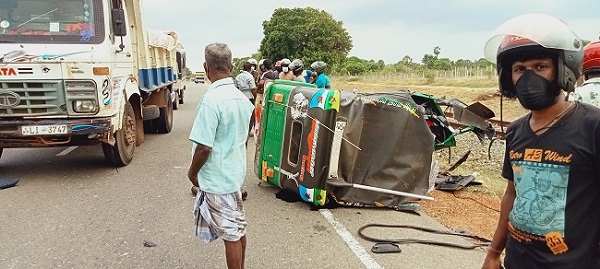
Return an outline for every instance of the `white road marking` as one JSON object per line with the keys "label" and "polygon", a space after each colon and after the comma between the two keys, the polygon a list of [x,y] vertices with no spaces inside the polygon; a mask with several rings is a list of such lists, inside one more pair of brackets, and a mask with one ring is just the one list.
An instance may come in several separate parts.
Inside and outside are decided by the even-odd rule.
{"label": "white road marking", "polygon": [[66,155],[77,148],[79,146],[71,146],[67,148],[61,152],[56,155],[57,156],[64,156]]}
{"label": "white road marking", "polygon": [[382,269],[383,267],[376,262],[366,251],[360,244],[352,235],[333,215],[328,209],[320,209],[319,211],[324,217],[333,227],[338,234],[345,242],[349,247],[365,266],[369,269]]}

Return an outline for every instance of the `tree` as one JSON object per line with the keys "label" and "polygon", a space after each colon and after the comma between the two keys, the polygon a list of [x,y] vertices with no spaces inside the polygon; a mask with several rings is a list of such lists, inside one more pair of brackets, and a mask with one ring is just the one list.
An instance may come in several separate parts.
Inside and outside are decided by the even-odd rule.
{"label": "tree", "polygon": [[458,59],[455,64],[456,64],[457,67],[471,67],[473,63],[471,60]]}
{"label": "tree", "polygon": [[433,49],[435,56],[435,58],[439,58],[438,57],[441,51],[441,48],[438,46],[434,47],[434,51]]}
{"label": "tree", "polygon": [[265,58],[276,60],[287,58],[292,60],[296,58],[300,59],[307,65],[317,60],[325,61],[330,67],[343,61],[347,56],[353,45],[351,38],[343,26],[342,21],[336,21],[329,13],[313,8],[308,7],[306,8],[279,8],[275,10],[270,20],[264,21],[263,26],[264,36],[260,46],[259,52]]}
{"label": "tree", "polygon": [[450,60],[447,58],[442,58],[440,59],[435,59],[433,67],[433,69],[438,70],[443,70],[445,71],[452,70],[454,63]]}
{"label": "tree", "polygon": [[183,73],[184,78],[187,79],[192,79],[193,75],[193,72],[187,67],[185,67]]}
{"label": "tree", "polygon": [[430,54],[425,54],[422,60],[422,63],[428,68],[432,70],[435,64],[436,56],[434,56]]}
{"label": "tree", "polygon": [[235,77],[236,76],[240,73],[241,73],[241,69],[242,70],[245,63],[250,57],[244,57],[242,58],[234,58],[232,59],[233,65],[233,69],[231,73],[231,76]]}
{"label": "tree", "polygon": [[382,70],[385,66],[384,61],[380,60],[376,62],[372,60],[367,60],[361,59],[355,56],[347,57],[342,63],[336,65],[332,68],[332,72],[336,74],[351,75],[359,75],[371,72]]}

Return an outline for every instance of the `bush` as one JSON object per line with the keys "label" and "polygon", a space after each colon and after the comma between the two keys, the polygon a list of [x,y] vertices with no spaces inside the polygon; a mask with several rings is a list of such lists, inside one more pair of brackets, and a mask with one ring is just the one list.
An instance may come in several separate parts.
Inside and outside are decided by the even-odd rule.
{"label": "bush", "polygon": [[432,70],[428,70],[424,72],[424,76],[427,82],[427,84],[431,84],[435,82],[435,74]]}

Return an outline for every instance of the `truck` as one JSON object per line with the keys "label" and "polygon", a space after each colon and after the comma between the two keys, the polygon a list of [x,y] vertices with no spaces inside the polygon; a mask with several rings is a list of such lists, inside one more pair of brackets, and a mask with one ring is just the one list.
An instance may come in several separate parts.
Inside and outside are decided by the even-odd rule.
{"label": "truck", "polygon": [[1,0],[0,5],[0,157],[4,148],[75,146],[101,145],[106,161],[113,166],[126,166],[133,160],[136,147],[143,143],[145,133],[169,133],[173,126],[173,112],[183,101],[184,84],[182,77],[186,59],[185,51],[176,32],[147,29],[144,25],[141,0]]}
{"label": "truck", "polygon": [[197,83],[205,83],[205,72],[201,71],[199,71],[194,74],[194,82]]}

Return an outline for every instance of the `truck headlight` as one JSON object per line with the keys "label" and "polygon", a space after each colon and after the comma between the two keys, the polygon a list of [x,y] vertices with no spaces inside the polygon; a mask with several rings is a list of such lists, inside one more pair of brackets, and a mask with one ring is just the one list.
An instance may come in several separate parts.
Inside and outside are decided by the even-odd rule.
{"label": "truck headlight", "polygon": [[97,101],[95,100],[74,100],[72,104],[73,106],[73,110],[78,113],[93,113],[97,111],[98,107]]}

